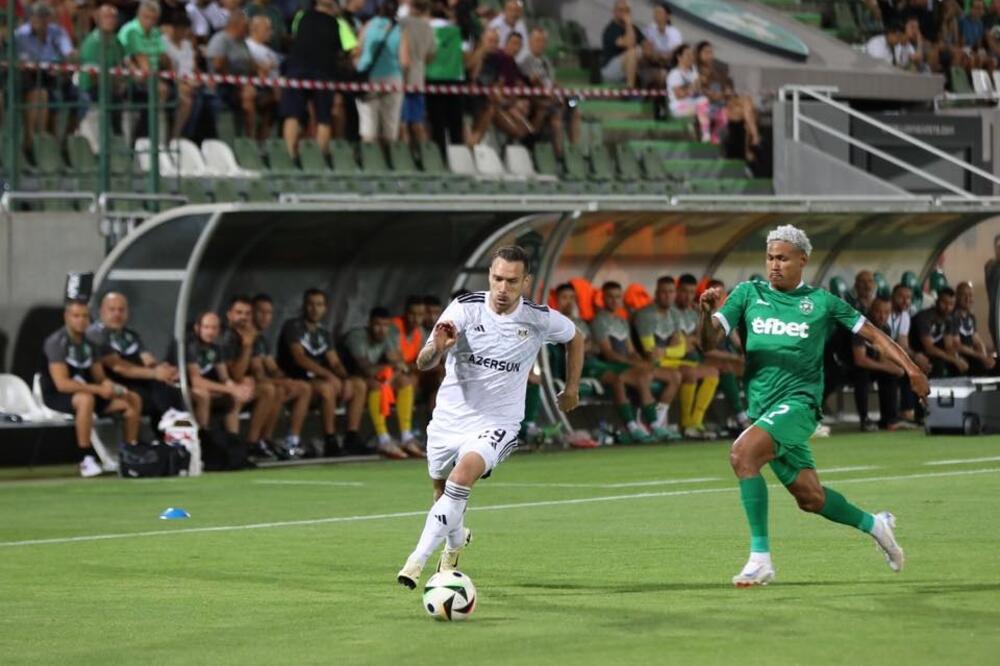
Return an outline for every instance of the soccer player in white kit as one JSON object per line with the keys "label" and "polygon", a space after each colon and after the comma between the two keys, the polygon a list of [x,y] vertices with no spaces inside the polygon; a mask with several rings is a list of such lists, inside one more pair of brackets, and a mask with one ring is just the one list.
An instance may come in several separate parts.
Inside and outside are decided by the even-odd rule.
{"label": "soccer player in white kit", "polygon": [[559,409],[568,413],[578,405],[578,390],[584,355],[584,340],[571,320],[560,313],[521,297],[530,284],[527,253],[518,246],[505,246],[495,251],[489,270],[489,292],[470,292],[452,301],[440,317],[416,362],[419,370],[429,370],[446,358],[446,371],[427,432],[427,458],[435,499],[416,547],[397,576],[398,583],[415,589],[426,561],[441,544],[447,541],[437,570],[455,570],[460,553],[472,535],[464,526],[463,517],[473,484],[496,467],[516,449],[518,432],[523,419],[527,378],[544,343],[567,343],[566,388],[558,397]]}

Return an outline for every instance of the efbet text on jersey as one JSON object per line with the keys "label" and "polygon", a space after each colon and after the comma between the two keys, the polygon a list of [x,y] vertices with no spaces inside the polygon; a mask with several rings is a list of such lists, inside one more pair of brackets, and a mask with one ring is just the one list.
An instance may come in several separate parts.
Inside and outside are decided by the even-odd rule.
{"label": "efbet text on jersey", "polygon": [[491,369],[501,370],[500,371],[516,373],[520,371],[520,363],[508,361],[503,361],[483,356],[477,356],[474,354],[469,354],[466,360],[469,363]]}
{"label": "efbet text on jersey", "polygon": [[753,333],[761,335],[784,335],[792,337],[809,338],[809,323],[787,323],[773,317],[765,319],[757,317],[753,319],[751,324]]}

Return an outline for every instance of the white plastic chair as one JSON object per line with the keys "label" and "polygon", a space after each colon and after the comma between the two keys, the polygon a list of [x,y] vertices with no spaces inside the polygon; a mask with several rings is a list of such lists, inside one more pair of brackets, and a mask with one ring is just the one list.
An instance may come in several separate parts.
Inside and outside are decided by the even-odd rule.
{"label": "white plastic chair", "polygon": [[201,145],[201,152],[205,163],[209,169],[222,176],[244,178],[259,178],[261,174],[255,171],[244,169],[240,167],[230,146],[223,141],[215,139],[205,139]]}
{"label": "white plastic chair", "polygon": [[507,171],[514,175],[530,180],[545,181],[549,181],[553,182],[559,180],[553,176],[538,174],[535,170],[533,161],[530,153],[527,148],[521,145],[514,144],[510,144],[505,147],[505,159]]}
{"label": "white plastic chair", "polygon": [[516,175],[509,174],[505,169],[497,153],[493,147],[482,144],[474,146],[473,154],[477,171],[485,177],[493,179],[514,180],[523,180],[523,178]]}
{"label": "white plastic chair", "polygon": [[176,138],[170,141],[169,148],[172,154],[177,154],[177,163],[181,176],[186,178],[209,177],[224,175],[217,173],[207,165],[198,146],[188,139],[184,138]]}
{"label": "white plastic chair", "polygon": [[995,90],[1000,94],[1000,69],[993,71],[993,85]]}
{"label": "white plastic chair", "polygon": [[[148,137],[140,137],[135,141],[134,149],[138,166],[141,172],[148,173],[151,169],[151,164],[150,152],[151,143]],[[172,157],[164,146],[160,146],[158,154],[159,173],[161,176],[174,177],[179,176],[179,171]]]}
{"label": "white plastic chair", "polygon": [[447,159],[449,168],[453,174],[471,177],[480,177],[476,167],[472,152],[467,146],[459,144],[452,144],[447,146]]}
{"label": "white plastic chair", "polygon": [[[65,422],[74,420],[74,415],[56,411],[46,406],[43,399],[41,384],[41,373],[34,373],[31,392],[38,410],[43,416],[42,420],[58,421]],[[108,451],[100,437],[95,425],[91,430],[91,444],[101,461],[105,471],[118,471],[117,457]]]}
{"label": "white plastic chair", "polygon": [[0,412],[19,415],[26,422],[46,421],[48,416],[38,406],[30,388],[20,377],[10,374],[0,374]]}
{"label": "white plastic chair", "polygon": [[982,95],[987,95],[992,96],[994,92],[993,84],[991,82],[989,73],[985,70],[979,69],[973,69],[971,72],[971,82],[976,93]]}

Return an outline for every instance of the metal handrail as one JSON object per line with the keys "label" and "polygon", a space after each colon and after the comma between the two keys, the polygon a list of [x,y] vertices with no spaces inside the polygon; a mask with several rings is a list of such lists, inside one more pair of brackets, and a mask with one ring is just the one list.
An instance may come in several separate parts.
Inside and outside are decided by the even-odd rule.
{"label": "metal handrail", "polygon": [[109,202],[114,201],[166,202],[177,202],[183,204],[189,203],[188,197],[183,195],[165,194],[133,193],[127,192],[103,192],[97,198],[97,205],[98,209],[102,214],[107,213],[116,213],[116,211],[109,211],[108,206]]}
{"label": "metal handrail", "polygon": [[[816,88],[818,87],[790,85],[782,87],[779,92],[782,100],[788,92],[792,93],[793,113],[793,139],[799,142],[799,122],[802,121],[811,126],[841,138],[847,136],[815,120],[802,115],[799,107],[800,95],[804,94],[835,109],[839,110],[888,134],[983,178],[1000,186],[1000,178],[971,164],[946,153],[929,144],[858,111],[845,104],[833,100],[830,95],[838,91],[832,87]],[[940,186],[943,181],[922,170],[907,164],[889,160],[898,166],[902,166],[912,173]],[[878,149],[852,138],[848,142],[855,146],[885,159],[885,153],[878,155]],[[968,198],[975,198],[973,194],[949,184],[946,189]]]}
{"label": "metal handrail", "polygon": [[56,200],[89,201],[90,205],[87,212],[96,212],[95,194],[72,191],[27,191],[7,190],[0,197],[0,209],[7,213],[11,213],[11,204],[15,201],[41,201]]}

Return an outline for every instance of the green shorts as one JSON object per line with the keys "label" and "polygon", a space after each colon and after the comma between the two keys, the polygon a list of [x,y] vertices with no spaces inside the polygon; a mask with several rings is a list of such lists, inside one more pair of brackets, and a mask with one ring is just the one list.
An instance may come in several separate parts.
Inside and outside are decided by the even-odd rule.
{"label": "green shorts", "polygon": [[787,486],[794,482],[801,469],[815,469],[815,462],[809,442],[816,428],[818,417],[817,410],[813,407],[790,401],[777,404],[754,420],[754,425],[768,432],[774,443],[775,458],[770,463],[770,467],[782,484]]}
{"label": "green shorts", "polygon": [[592,356],[585,358],[581,376],[591,378],[600,379],[605,373],[610,372],[619,375],[627,371],[631,366],[627,364],[614,362],[605,361],[597,357]]}

